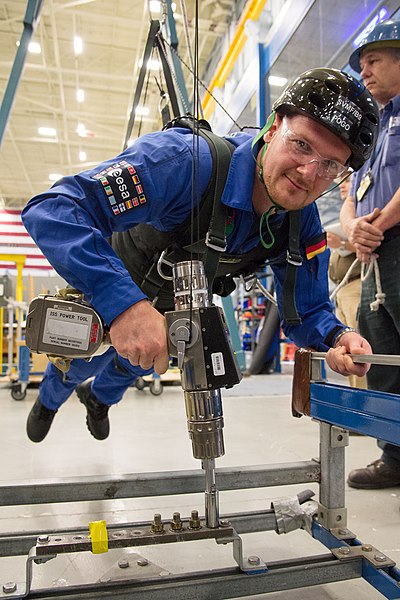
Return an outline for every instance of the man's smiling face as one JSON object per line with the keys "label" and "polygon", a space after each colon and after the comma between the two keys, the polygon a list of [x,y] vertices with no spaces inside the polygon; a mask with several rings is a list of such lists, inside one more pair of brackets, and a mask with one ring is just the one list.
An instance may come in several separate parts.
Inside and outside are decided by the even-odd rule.
{"label": "man's smiling face", "polygon": [[[308,116],[298,114],[294,114],[284,118],[278,115],[272,127],[264,136],[264,141],[268,144],[268,148],[262,160],[263,166],[263,177],[268,192],[273,201],[288,210],[300,209],[312,202],[322,194],[333,181],[334,177],[328,179],[321,175],[321,165],[334,161],[345,165],[350,157],[351,152],[348,146],[327,128]],[[288,146],[282,133],[285,134],[285,128],[289,127],[291,138],[303,148],[307,148],[310,153],[310,161],[306,164],[300,164],[289,151]],[[257,206],[256,210],[260,214],[269,207]]]}

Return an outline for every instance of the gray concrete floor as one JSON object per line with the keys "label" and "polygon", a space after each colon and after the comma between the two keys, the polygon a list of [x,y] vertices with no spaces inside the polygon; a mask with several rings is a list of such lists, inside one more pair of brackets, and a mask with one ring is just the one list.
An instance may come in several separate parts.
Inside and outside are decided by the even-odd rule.
{"label": "gray concrete floor", "polygon": [[[180,387],[165,385],[162,396],[152,396],[148,389],[141,392],[131,387],[121,403],[110,410],[111,432],[110,438],[100,443],[92,438],[86,428],[85,410],[75,395],[61,408],[45,441],[39,444],[32,444],[25,435],[25,422],[38,390],[29,387],[26,399],[18,402],[12,399],[8,388],[4,383],[0,388],[1,415],[0,432],[2,454],[0,484],[86,475],[90,476],[200,468],[199,462],[193,458],[187,432],[183,395]],[[290,402],[291,374],[246,377],[237,387],[223,392],[225,426],[224,431],[226,455],[216,461],[218,467],[240,466],[309,460],[318,455],[319,433],[318,424],[305,417],[297,420],[291,416]],[[47,530],[86,526],[88,522],[103,519],[112,524],[151,520],[156,512],[168,520],[176,510],[186,517],[194,507],[203,512],[204,499],[202,493],[182,496],[6,507],[0,507],[0,527],[2,533]],[[400,564],[399,522],[400,492],[398,488],[376,491],[361,491],[347,488],[348,526],[363,542],[371,544]],[[124,557],[136,558],[137,550],[124,549],[97,556],[87,553],[60,556],[44,565],[35,565],[33,587],[62,586],[98,580],[116,573],[118,561]],[[201,542],[141,548],[140,553],[156,565],[159,573],[187,571],[234,565],[231,546],[218,546],[213,542]],[[269,532],[244,535],[244,555],[258,554],[265,562],[326,553],[326,549],[301,530],[282,536]],[[257,596],[271,600],[343,600],[352,597],[358,600],[377,600],[384,597],[361,579]],[[318,493],[319,486],[293,486],[220,493],[221,514],[269,508],[274,497],[294,494],[308,487]],[[380,456],[375,439],[352,435],[346,457],[346,470],[365,465]],[[25,557],[0,558],[0,583],[23,579]]]}

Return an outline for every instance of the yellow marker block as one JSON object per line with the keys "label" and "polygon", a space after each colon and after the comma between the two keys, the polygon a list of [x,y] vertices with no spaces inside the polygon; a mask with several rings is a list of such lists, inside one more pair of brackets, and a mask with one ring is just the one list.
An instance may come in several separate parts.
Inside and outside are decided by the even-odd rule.
{"label": "yellow marker block", "polygon": [[106,523],[105,519],[100,521],[90,522],[89,525],[89,536],[92,542],[92,554],[98,554],[108,552],[108,535],[106,527]]}

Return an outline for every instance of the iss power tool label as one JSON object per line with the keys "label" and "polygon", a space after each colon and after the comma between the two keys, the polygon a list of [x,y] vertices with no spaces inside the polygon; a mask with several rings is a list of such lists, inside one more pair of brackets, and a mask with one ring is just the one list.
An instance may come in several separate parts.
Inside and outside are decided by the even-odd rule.
{"label": "iss power tool label", "polygon": [[43,338],[44,343],[55,345],[62,347],[73,348],[84,351],[88,350],[91,337],[91,332],[92,316],[75,312],[62,310],[54,308],[47,309]]}

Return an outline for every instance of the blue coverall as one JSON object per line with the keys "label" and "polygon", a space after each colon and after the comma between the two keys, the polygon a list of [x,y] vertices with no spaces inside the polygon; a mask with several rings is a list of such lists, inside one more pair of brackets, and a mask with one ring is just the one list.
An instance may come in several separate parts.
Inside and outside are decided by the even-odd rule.
{"label": "blue coverall", "polygon": [[[127,230],[144,221],[161,231],[170,231],[185,220],[204,192],[211,176],[212,160],[207,141],[193,135],[189,129],[175,128],[142,136],[117,157],[78,175],[62,178],[47,191],[32,198],[23,211],[22,216],[25,227],[54,268],[69,284],[82,292],[108,325],[123,311],[146,296],[132,280],[128,272],[107,241],[113,232]],[[312,249],[321,237],[322,229],[316,205],[312,203],[301,211],[300,249],[304,262],[298,269],[295,297],[297,309],[302,321],[300,325],[283,325],[285,334],[299,346],[309,346],[324,352],[334,343],[335,337],[345,326],[335,317],[329,299],[327,274],[329,251],[317,254],[308,260],[306,249]],[[227,239],[229,253],[244,254],[259,243],[259,218],[253,210],[252,199],[255,169],[255,160],[251,146],[253,137],[242,132],[226,137],[235,147],[221,201],[234,211],[234,223]],[[119,363],[128,373],[124,373],[114,367],[115,350],[111,349],[103,356],[89,361],[74,360],[65,383],[55,367],[49,365],[39,391],[42,405],[55,410],[66,400],[78,383],[96,373],[100,373],[92,385],[92,391],[101,403],[110,404],[118,402],[126,388],[144,371],[118,356]],[[286,267],[286,252],[273,265],[278,303],[281,308],[282,288]],[[272,215],[270,223],[283,219],[283,213]],[[195,156],[195,184],[192,191],[193,161]]]}
{"label": "blue coverall", "polygon": [[[384,232],[384,240],[376,250],[382,287],[382,291],[385,295],[385,302],[374,312],[369,306],[376,300],[376,283],[373,272],[363,281],[359,314],[359,326],[361,334],[367,338],[375,354],[400,354],[400,282],[398,273],[400,256],[400,222]],[[369,169],[371,170],[373,183],[360,201],[355,200],[356,217],[364,216],[372,212],[376,208],[383,209],[400,187],[400,95],[392,98],[381,111],[380,131],[376,147],[371,157],[360,170],[352,178],[350,193],[356,200],[357,191],[363,178]],[[400,390],[400,373],[398,368],[385,365],[372,365],[367,375],[368,389],[398,394]],[[393,468],[400,470],[400,447],[380,440],[379,445],[383,450],[383,460]]]}

